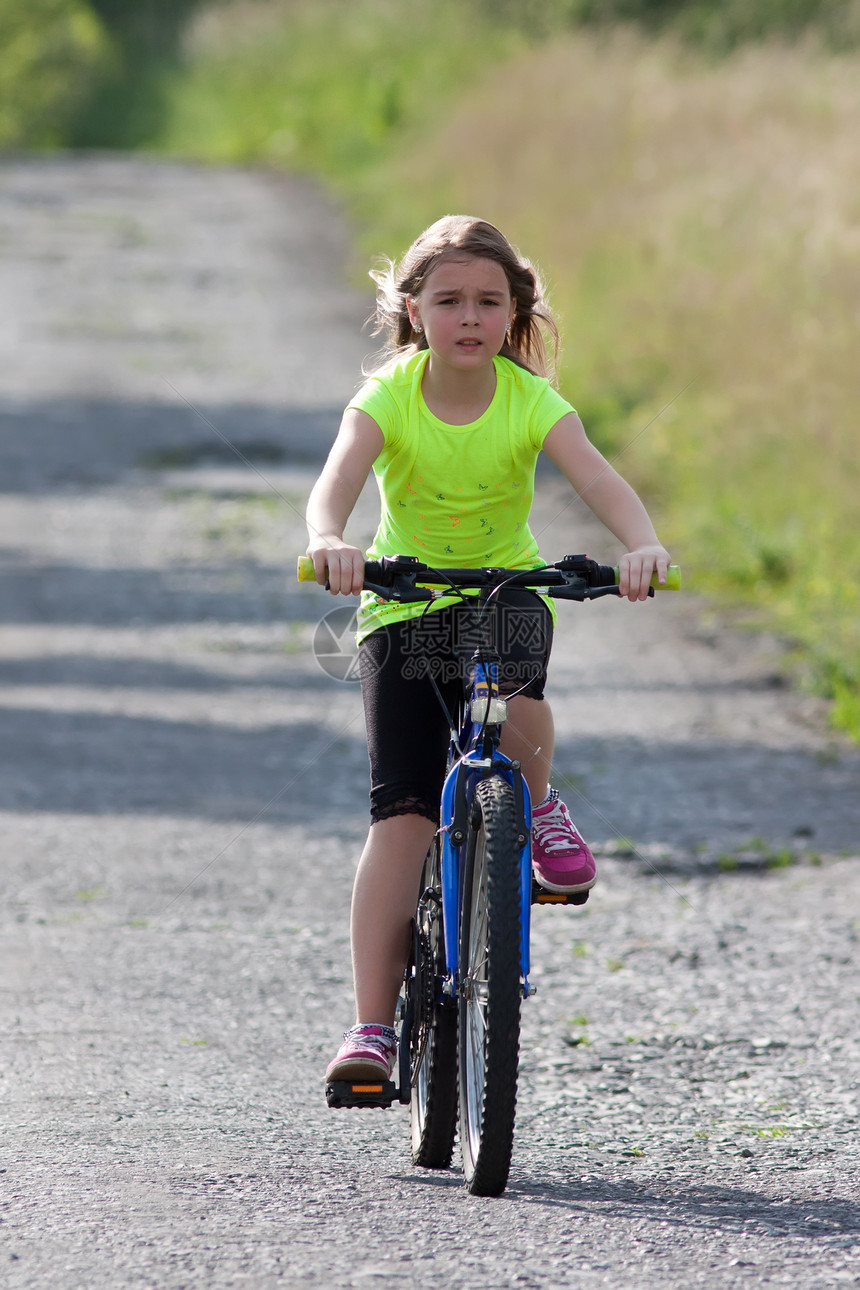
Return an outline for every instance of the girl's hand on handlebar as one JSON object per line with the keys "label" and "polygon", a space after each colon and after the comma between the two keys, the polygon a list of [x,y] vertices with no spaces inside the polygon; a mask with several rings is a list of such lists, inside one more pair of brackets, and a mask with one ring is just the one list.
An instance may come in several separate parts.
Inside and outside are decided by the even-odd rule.
{"label": "girl's hand on handlebar", "polygon": [[308,547],[307,554],[313,561],[317,583],[324,586],[327,580],[332,594],[357,595],[362,589],[364,577],[364,555],[359,549],[344,543],[332,541],[328,543],[316,542]]}
{"label": "girl's hand on handlebar", "polygon": [[647,599],[652,576],[656,571],[660,585],[665,584],[670,557],[668,551],[658,544],[638,547],[624,554],[619,561],[619,592],[622,597],[626,597],[631,601]]}

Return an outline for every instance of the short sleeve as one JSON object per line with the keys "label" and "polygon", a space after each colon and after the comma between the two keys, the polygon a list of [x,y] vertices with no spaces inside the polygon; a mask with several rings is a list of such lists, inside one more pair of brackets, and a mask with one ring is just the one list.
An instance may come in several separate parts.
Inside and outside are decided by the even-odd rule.
{"label": "short sleeve", "polygon": [[371,376],[350,400],[348,407],[360,410],[372,417],[381,430],[387,448],[393,447],[400,436],[402,421],[402,414],[397,401],[383,379]]}
{"label": "short sleeve", "polygon": [[551,429],[565,416],[575,411],[571,404],[561,396],[548,381],[542,381],[542,386],[535,401],[529,421],[529,434],[532,443],[537,450],[542,449],[544,440]]}

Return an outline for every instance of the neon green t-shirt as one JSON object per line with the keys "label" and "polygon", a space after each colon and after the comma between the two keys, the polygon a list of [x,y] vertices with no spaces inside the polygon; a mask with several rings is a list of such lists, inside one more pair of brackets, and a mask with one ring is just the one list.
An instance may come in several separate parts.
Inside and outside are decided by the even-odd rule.
{"label": "neon green t-shirt", "polygon": [[[409,357],[365,383],[349,404],[373,417],[384,436],[384,446],[373,466],[381,498],[381,520],[367,558],[411,554],[433,566],[532,568],[542,563],[536,541],[527,522],[533,500],[535,463],[549,429],[573,409],[544,378],[533,375],[506,358],[495,356],[496,388],[491,404],[479,419],[466,425],[451,425],[440,420],[428,409],[420,389],[429,350]],[[416,617],[426,605],[379,603],[371,593],[364,592],[358,614],[358,640],[385,623]],[[430,610],[452,603],[448,598],[432,604]]]}

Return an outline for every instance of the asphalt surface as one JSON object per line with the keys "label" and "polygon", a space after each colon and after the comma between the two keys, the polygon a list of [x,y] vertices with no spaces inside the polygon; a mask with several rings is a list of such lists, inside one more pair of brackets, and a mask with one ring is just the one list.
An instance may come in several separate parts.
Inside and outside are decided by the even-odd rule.
{"label": "asphalt surface", "polygon": [[[350,1017],[347,918],[352,868],[366,828],[366,755],[357,687],[329,679],[312,654],[313,631],[331,603],[293,578],[304,500],[371,342],[359,332],[369,301],[343,287],[347,236],[336,214],[306,182],[265,174],[96,157],[4,160],[0,175],[0,805],[4,841],[0,891],[0,1281],[7,1287],[438,1287],[824,1287],[860,1284],[857,935],[860,916],[860,755],[829,732],[821,703],[787,687],[781,642],[728,629],[690,591],[643,605],[563,606],[550,681],[559,737],[555,780],[601,856],[601,881],[584,910],[536,910],[533,949],[538,996],[525,1005],[517,1136],[509,1190],[497,1201],[470,1198],[459,1173],[412,1170],[405,1112],[328,1112],[321,1073]],[[548,557],[579,549],[610,559],[615,549],[550,472],[540,475],[535,524]],[[373,486],[355,513],[356,540],[373,532]]]}

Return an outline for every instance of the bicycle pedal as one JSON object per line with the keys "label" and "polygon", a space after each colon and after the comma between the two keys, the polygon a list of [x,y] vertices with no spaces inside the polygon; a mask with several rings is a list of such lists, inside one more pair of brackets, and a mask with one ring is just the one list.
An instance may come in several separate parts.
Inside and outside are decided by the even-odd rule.
{"label": "bicycle pedal", "polygon": [[325,1088],[327,1105],[331,1108],[336,1109],[368,1107],[386,1109],[399,1100],[399,1091],[394,1081],[334,1081],[326,1084]]}
{"label": "bicycle pedal", "polygon": [[541,905],[575,905],[580,906],[586,903],[589,897],[589,890],[567,893],[559,893],[548,891],[542,887],[533,879],[532,884],[531,903]]}

